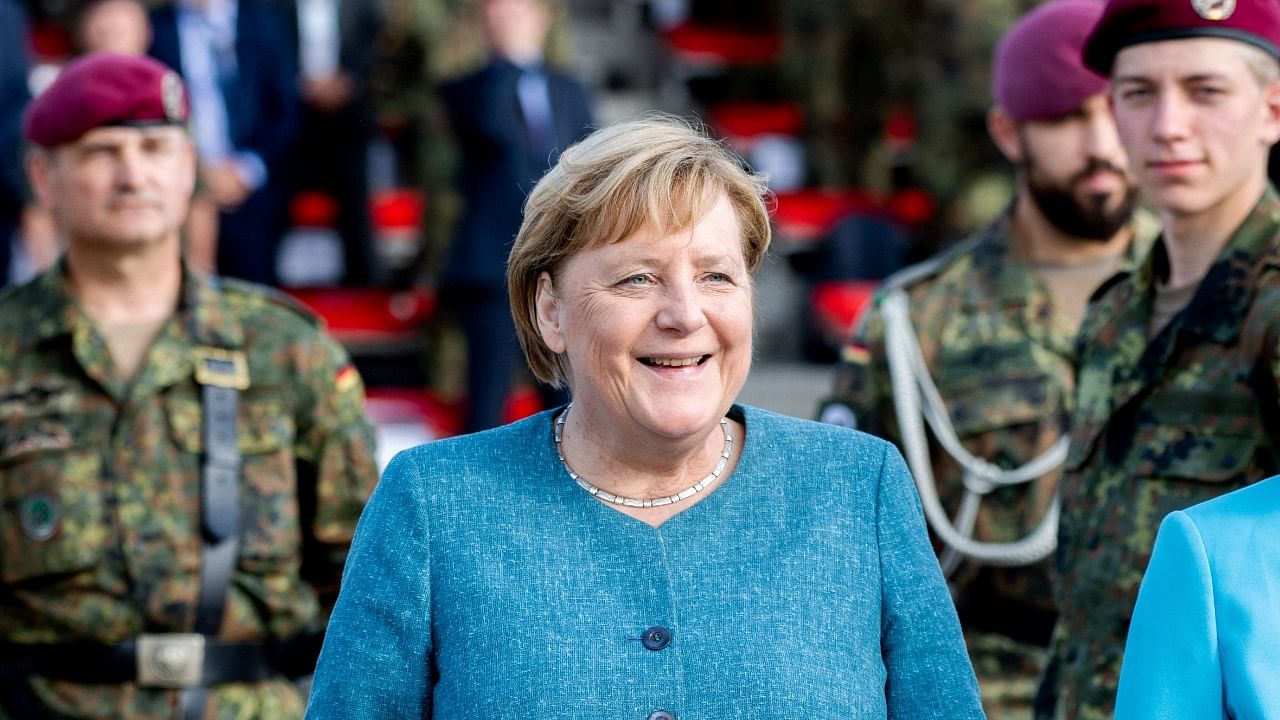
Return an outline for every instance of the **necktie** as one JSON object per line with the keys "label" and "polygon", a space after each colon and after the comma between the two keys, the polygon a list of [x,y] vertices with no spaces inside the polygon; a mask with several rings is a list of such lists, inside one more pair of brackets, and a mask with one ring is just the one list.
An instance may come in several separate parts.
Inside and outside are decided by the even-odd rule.
{"label": "necktie", "polygon": [[543,168],[547,167],[555,161],[556,141],[546,75],[536,67],[522,68],[517,83],[517,92],[532,159],[536,167]]}

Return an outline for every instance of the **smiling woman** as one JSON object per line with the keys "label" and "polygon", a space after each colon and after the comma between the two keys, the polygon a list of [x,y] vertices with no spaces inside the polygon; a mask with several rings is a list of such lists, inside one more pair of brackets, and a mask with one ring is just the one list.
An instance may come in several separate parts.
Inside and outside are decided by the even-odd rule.
{"label": "smiling woman", "polygon": [[750,368],[754,301],[751,276],[769,245],[764,183],[718,144],[679,119],[660,116],[624,123],[598,132],[567,151],[533,191],[507,267],[514,321],[530,365],[541,380],[569,386],[573,403],[496,430],[421,446],[392,461],[362,519],[314,681],[310,718],[424,717],[511,718],[550,713],[563,718],[702,718],[784,716],[814,718],[977,718],[983,716],[953,608],[925,534],[916,497],[900,456],[890,445],[854,431],[792,419],[734,403]]}
{"label": "smiling woman", "polygon": [[626,471],[649,464],[643,459],[675,442],[696,466],[719,453],[713,430],[730,407],[747,376],[751,357],[752,293],[737,221],[727,198],[722,196],[691,228],[666,234],[644,229],[618,242],[581,251],[565,261],[556,272],[540,271],[535,303],[537,329],[544,346],[564,359],[566,378],[574,399],[565,451],[572,456],[588,427],[596,429],[594,440],[606,451],[581,460],[593,464],[591,475],[615,477],[627,484],[625,495],[668,495],[667,481],[680,482],[680,474],[658,467],[651,475]]}

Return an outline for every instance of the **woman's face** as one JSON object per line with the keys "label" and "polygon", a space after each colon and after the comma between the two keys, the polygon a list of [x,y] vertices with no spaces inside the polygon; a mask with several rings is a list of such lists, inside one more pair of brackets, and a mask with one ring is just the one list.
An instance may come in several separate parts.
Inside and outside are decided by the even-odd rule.
{"label": "woman's face", "polygon": [[744,257],[741,231],[729,199],[722,194],[711,210],[691,227],[666,236],[646,229],[613,244],[581,252],[568,260],[554,283],[546,273],[539,280],[537,302],[539,331],[552,352],[567,354],[575,414],[612,432],[643,432],[675,440],[713,429],[732,403],[747,376],[751,358],[753,292]]}

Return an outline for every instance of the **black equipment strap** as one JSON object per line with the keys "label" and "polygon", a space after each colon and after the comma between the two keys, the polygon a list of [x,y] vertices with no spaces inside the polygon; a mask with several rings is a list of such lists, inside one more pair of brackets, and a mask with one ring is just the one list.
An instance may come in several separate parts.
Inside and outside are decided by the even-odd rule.
{"label": "black equipment strap", "polygon": [[238,389],[205,384],[202,389],[205,450],[205,458],[201,486],[201,516],[204,545],[199,600],[194,631],[215,638],[219,632],[239,539],[239,495],[240,455],[238,450],[236,421],[238,400]]}
{"label": "black equipment strap", "polygon": [[[199,593],[194,632],[214,639],[221,628],[227,594],[238,551],[240,528],[239,508],[241,459],[237,439],[237,411],[239,391],[248,387],[247,363],[243,352],[204,347],[196,349],[196,380],[202,387],[202,400],[205,456],[201,482],[201,521],[203,544]],[[185,720],[202,720],[207,692],[204,688],[189,688],[181,692],[181,703]]]}

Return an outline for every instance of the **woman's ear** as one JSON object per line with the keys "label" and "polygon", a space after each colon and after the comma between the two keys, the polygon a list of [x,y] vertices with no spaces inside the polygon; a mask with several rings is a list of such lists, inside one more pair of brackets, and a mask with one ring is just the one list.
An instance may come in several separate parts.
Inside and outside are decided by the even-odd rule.
{"label": "woman's ear", "polygon": [[545,271],[539,274],[534,304],[537,326],[541,336],[548,349],[557,354],[563,353],[566,347],[562,333],[560,307],[560,302],[556,295],[551,274]]}

